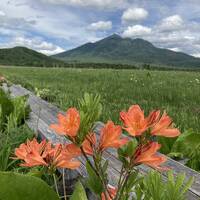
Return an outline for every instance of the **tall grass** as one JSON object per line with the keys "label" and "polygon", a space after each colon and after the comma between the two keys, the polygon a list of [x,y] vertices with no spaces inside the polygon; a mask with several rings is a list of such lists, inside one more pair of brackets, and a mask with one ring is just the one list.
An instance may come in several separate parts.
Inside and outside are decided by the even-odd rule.
{"label": "tall grass", "polygon": [[161,71],[133,70],[93,69],[73,69],[51,68],[18,68],[0,68],[0,73],[3,73],[7,78],[16,83],[21,83],[41,89],[45,88],[50,89],[51,93],[55,94],[54,103],[64,110],[72,106],[77,106],[77,99],[81,98],[85,92],[100,94],[102,99],[102,103],[104,106],[102,118],[103,121],[111,119],[118,123],[119,123],[119,112],[133,104],[139,104],[147,112],[153,109],[158,109],[166,110],[181,130],[192,128],[196,132],[200,131],[200,72]]}

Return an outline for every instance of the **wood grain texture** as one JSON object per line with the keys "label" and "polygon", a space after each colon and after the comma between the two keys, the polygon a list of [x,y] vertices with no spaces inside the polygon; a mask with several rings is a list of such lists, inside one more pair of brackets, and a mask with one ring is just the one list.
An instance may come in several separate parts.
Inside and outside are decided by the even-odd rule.
{"label": "wood grain texture", "polygon": [[[57,113],[63,113],[60,109],[36,96],[32,93],[26,89],[18,85],[14,85],[9,88],[12,96],[16,96],[29,95],[28,102],[30,106],[32,111],[30,114],[30,118],[27,122],[28,126],[33,130],[41,136],[39,137],[45,138],[50,141],[54,144],[59,143],[66,143],[70,142],[63,137],[58,135],[51,130],[50,131],[49,125],[57,122]],[[186,175],[188,180],[192,175],[195,179],[194,182],[190,189],[188,193],[188,200],[200,200],[200,174],[197,172],[178,162],[168,158],[168,160],[165,164],[165,166],[172,168],[175,175],[183,171]],[[112,150],[105,151],[103,155],[104,159],[105,160],[109,159],[109,168],[108,172],[110,180],[110,184],[116,185],[119,175],[121,163],[117,158],[117,154],[115,150],[111,149]],[[79,174],[84,177],[88,176],[87,175],[85,167],[85,158],[80,158],[81,163],[81,167],[76,171],[72,170],[68,171],[69,178],[73,178]],[[142,165],[141,164],[138,168],[142,174],[146,174],[152,168]],[[98,134],[100,133],[100,129],[105,125],[101,122],[97,122],[93,131]],[[162,174],[164,180],[166,180],[166,173]],[[3,87],[6,91],[8,89],[5,84]]]}

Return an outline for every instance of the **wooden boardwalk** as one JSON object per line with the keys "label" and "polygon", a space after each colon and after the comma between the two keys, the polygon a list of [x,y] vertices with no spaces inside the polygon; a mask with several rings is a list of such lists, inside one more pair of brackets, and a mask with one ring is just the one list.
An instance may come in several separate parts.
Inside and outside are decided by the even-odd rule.
{"label": "wooden boardwalk", "polygon": [[[36,96],[32,93],[26,89],[18,85],[14,85],[9,88],[12,96],[17,97],[15,96],[29,95],[28,102],[31,108],[30,118],[27,122],[28,126],[34,131],[39,134],[40,137],[45,138],[53,143],[66,143],[68,142],[64,137],[57,135],[51,130],[49,129],[49,125],[53,123],[57,123],[57,113],[63,113],[63,111],[59,110],[57,107],[47,102]],[[200,173],[197,172],[189,168],[178,162],[169,158],[165,165],[173,169],[175,174],[182,172],[184,172],[188,178],[192,176],[195,178],[194,182],[190,189],[188,193],[188,200],[200,200]],[[116,185],[119,175],[121,163],[117,158],[116,150],[109,150],[104,153],[104,160],[109,159],[109,168],[110,184],[114,186]],[[84,177],[87,176],[85,165],[85,162],[84,158],[80,158],[81,166],[78,170],[68,173],[72,177],[70,178],[74,178],[79,174]],[[142,165],[138,167],[141,174],[145,174],[152,168]],[[100,130],[104,124],[100,122],[97,122],[95,128],[94,132],[99,134]],[[166,173],[163,173],[163,179],[166,179]],[[5,84],[3,89],[7,90],[8,89]]]}

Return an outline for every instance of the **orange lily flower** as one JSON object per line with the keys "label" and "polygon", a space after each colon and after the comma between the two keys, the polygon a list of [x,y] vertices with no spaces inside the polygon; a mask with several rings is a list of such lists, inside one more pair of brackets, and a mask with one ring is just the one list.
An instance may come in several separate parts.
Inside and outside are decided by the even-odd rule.
{"label": "orange lily flower", "polygon": [[158,111],[152,111],[146,119],[146,121],[148,125],[148,127],[152,127],[153,126],[159,121],[160,115],[160,110],[156,110]]}
{"label": "orange lily flower", "polygon": [[125,127],[124,128],[130,135],[135,136],[140,136],[148,127],[148,122],[145,118],[144,115],[144,111],[142,111],[139,105],[134,105],[129,108],[128,112],[122,112],[120,113],[120,117],[123,122]]}
{"label": "orange lily flower", "polygon": [[86,138],[82,144],[83,149],[85,153],[89,155],[93,155],[95,148],[97,151],[101,151],[101,152],[108,148],[118,148],[122,146],[128,142],[128,138],[124,138],[120,139],[120,137],[122,133],[121,127],[119,126],[115,126],[113,122],[112,121],[108,121],[106,125],[101,130],[99,141],[97,144],[97,140],[95,134],[93,133],[87,135]]}
{"label": "orange lily flower", "polygon": [[23,166],[30,167],[37,166],[41,166],[39,165],[56,168],[55,167],[74,169],[80,166],[80,162],[73,159],[76,157],[80,155],[80,151],[78,147],[75,147],[75,145],[71,144],[64,146],[60,144],[58,144],[53,147],[51,143],[49,141],[48,144],[45,140],[40,143],[38,143],[36,139],[33,139],[33,141],[27,141],[27,144],[21,144],[20,147],[15,150],[15,154],[17,157],[17,159],[21,159],[25,162],[20,165]]}
{"label": "orange lily flower", "polygon": [[25,162],[20,165],[22,166],[28,167],[41,166],[48,166],[48,165],[40,154],[36,151],[33,151],[29,153],[24,160]]}
{"label": "orange lily flower", "polygon": [[[107,199],[109,200],[113,200],[115,197],[117,193],[117,189],[116,188],[109,185],[108,188],[109,195],[106,191]],[[101,200],[106,200],[105,193],[102,193],[101,196]]]}
{"label": "orange lily flower", "polygon": [[112,121],[108,121],[106,125],[101,129],[99,145],[99,149],[102,151],[107,148],[118,148],[122,146],[128,142],[128,138],[119,139],[122,133],[121,127],[118,125],[115,126],[113,122]]}
{"label": "orange lily flower", "polygon": [[[95,147],[96,143],[96,137],[94,133],[90,134],[88,134],[82,144],[83,149],[85,153],[92,156],[93,154],[93,148]],[[67,145],[63,147],[63,151],[67,154],[72,155],[70,156],[76,157],[82,155],[82,153],[80,147],[75,144],[71,143],[72,144],[67,144]]]}
{"label": "orange lily flower", "polygon": [[66,135],[71,137],[75,137],[77,134],[79,129],[80,123],[80,117],[79,113],[76,108],[71,108],[67,110],[66,115],[58,114],[58,124],[53,124],[49,127],[56,131],[56,133],[60,134],[61,135]]}
{"label": "orange lily flower", "polygon": [[39,144],[35,138],[31,141],[27,140],[27,144],[22,144],[19,146],[20,147],[15,149],[15,154],[17,159],[20,159],[25,161],[26,162],[20,165],[22,166],[27,166],[29,167],[43,165],[47,166],[47,164],[44,160],[45,155],[45,151],[46,141],[44,140],[40,143]]}
{"label": "orange lily flower", "polygon": [[136,165],[139,164],[144,164],[152,167],[157,169],[161,169],[163,168],[159,165],[166,161],[166,157],[161,155],[157,155],[157,151],[160,149],[161,145],[156,142],[151,142],[138,148],[135,153],[134,158],[134,162]]}
{"label": "orange lily flower", "polygon": [[[56,147],[51,148],[47,153],[47,155],[46,159],[50,166],[55,167],[66,168],[71,169],[75,169],[79,167],[80,166],[80,162],[75,160],[74,161],[74,157],[80,155],[75,152],[71,153],[72,151],[71,152],[67,150],[69,147],[62,148],[64,147],[60,144],[58,144],[54,146]],[[69,143],[70,147],[72,147],[71,143],[70,145]]]}
{"label": "orange lily flower", "polygon": [[169,137],[176,137],[180,135],[180,133],[179,129],[175,128],[173,128],[172,123],[172,119],[165,113],[167,112],[164,112],[160,119],[153,127],[151,131],[152,136],[153,135]]}
{"label": "orange lily flower", "polygon": [[93,147],[94,149],[96,144],[97,140],[96,142],[96,137],[94,133],[90,133],[92,134],[88,134],[86,137],[86,138],[82,144],[83,149],[85,153],[92,156],[93,154]]}
{"label": "orange lily flower", "polygon": [[79,147],[76,145],[72,143],[70,144],[68,144],[63,147],[63,151],[64,151],[68,154],[73,155],[73,157],[77,157],[81,155],[81,151]]}

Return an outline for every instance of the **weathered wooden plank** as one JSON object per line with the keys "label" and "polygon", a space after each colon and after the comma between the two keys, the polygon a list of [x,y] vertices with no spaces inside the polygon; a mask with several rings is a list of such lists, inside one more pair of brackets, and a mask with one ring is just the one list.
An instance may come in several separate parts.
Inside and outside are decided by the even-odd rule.
{"label": "weathered wooden plank", "polygon": [[[34,95],[29,91],[19,86],[14,85],[10,87],[11,94],[14,96],[29,95],[29,103],[31,107],[32,111],[31,113],[30,120],[27,122],[30,128],[41,133],[44,137],[54,142],[54,143],[67,142],[63,137],[59,136],[54,133],[49,129],[49,125],[57,122],[57,117],[58,112],[61,112],[57,107],[39,98]],[[180,163],[169,158],[165,166],[171,167],[174,171],[175,175],[180,172],[184,172],[188,178],[192,176],[196,178],[193,184],[188,193],[188,199],[194,200],[199,199],[200,195],[200,174],[197,172],[187,167]],[[116,151],[112,150],[104,152],[104,159],[110,159],[109,173],[111,181],[111,184],[116,185],[117,179],[120,169],[121,163],[117,158]],[[87,176],[84,164],[86,162],[82,157],[80,160],[82,163],[80,170],[79,168],[79,173],[84,176]],[[150,169],[149,167],[141,165],[139,168],[140,172],[144,174],[148,172]],[[98,122],[94,131],[99,134],[101,128],[103,127],[103,123]],[[166,174],[163,174],[164,179],[166,179]]]}

